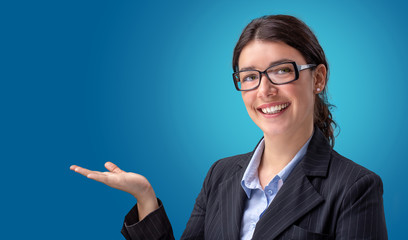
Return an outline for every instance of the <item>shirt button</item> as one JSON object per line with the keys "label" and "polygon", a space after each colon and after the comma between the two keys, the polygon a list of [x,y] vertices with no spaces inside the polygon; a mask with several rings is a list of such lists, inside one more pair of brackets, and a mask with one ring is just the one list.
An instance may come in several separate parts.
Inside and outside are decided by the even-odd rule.
{"label": "shirt button", "polygon": [[274,192],[272,190],[268,190],[268,193],[271,194]]}

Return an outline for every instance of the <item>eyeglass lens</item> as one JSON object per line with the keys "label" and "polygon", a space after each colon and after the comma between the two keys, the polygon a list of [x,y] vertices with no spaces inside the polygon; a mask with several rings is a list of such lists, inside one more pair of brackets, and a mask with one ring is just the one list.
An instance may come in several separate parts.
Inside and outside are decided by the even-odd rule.
{"label": "eyeglass lens", "polygon": [[[295,80],[296,76],[296,71],[295,66],[291,63],[281,63],[283,64],[276,65],[269,68],[265,71],[268,77],[273,83],[278,84],[283,84]],[[252,89],[258,87],[261,77],[261,72],[257,71],[248,70],[242,71],[238,73],[238,87],[242,90]]]}

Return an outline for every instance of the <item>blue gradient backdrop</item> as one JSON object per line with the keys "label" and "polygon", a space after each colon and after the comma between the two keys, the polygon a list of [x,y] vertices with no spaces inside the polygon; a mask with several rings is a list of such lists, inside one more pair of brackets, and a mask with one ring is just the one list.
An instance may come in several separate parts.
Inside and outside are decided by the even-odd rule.
{"label": "blue gradient backdrop", "polygon": [[332,1],[303,1],[176,1],[3,1],[0,5],[0,81],[1,131],[0,154],[1,164],[0,239],[121,239],[120,229],[125,215],[135,202],[132,197],[69,171],[69,165],[76,164],[102,171],[104,162],[113,161],[125,170],[141,173],[149,179],[165,205],[177,239],[181,235],[207,170],[214,161],[223,157],[251,151],[262,134],[247,115],[239,93],[234,90],[231,78],[232,51],[242,29],[251,19],[268,14],[291,14],[304,20],[314,30],[327,54],[331,69],[329,88],[332,102],[337,106],[334,115],[341,129],[334,149],[379,174],[384,182],[384,198],[386,218],[390,239],[400,239],[406,235],[405,224],[408,212],[406,138],[408,134],[407,120],[407,41],[407,4],[402,1]]}

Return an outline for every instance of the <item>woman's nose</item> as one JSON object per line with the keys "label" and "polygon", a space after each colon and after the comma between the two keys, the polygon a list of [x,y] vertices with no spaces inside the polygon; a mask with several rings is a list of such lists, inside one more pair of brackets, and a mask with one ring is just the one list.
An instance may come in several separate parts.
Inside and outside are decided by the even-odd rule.
{"label": "woman's nose", "polygon": [[278,90],[276,85],[274,85],[263,73],[262,76],[260,84],[257,90],[258,92],[258,96],[261,97],[265,97],[272,96],[276,95]]}

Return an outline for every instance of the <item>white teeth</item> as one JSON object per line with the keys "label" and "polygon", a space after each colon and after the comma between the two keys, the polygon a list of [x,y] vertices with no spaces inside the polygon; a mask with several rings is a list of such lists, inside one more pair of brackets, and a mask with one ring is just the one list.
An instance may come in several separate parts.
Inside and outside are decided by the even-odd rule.
{"label": "white teeth", "polygon": [[274,114],[279,112],[289,106],[289,103],[287,103],[283,104],[269,107],[267,108],[263,108],[261,109],[263,113],[268,114]]}

